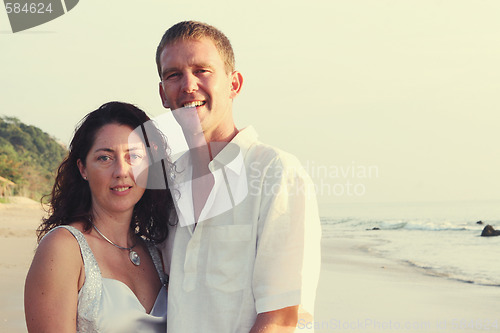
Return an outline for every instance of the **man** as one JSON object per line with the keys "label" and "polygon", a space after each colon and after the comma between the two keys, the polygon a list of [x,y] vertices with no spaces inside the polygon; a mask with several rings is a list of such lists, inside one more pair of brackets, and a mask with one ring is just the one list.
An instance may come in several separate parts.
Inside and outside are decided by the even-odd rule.
{"label": "man", "polygon": [[156,60],[161,81],[159,91],[164,107],[171,109],[183,130],[191,150],[175,164],[179,174],[176,178],[177,204],[179,223],[170,229],[169,237],[162,249],[166,271],[170,275],[168,309],[168,331],[177,333],[202,332],[293,332],[304,314],[312,314],[320,263],[320,238],[321,232],[314,191],[311,181],[295,157],[259,142],[253,128],[237,129],[233,120],[232,107],[233,100],[240,93],[243,81],[242,74],[234,69],[234,54],[229,41],[223,33],[208,24],[190,21],[176,24],[166,31],[157,49]]}

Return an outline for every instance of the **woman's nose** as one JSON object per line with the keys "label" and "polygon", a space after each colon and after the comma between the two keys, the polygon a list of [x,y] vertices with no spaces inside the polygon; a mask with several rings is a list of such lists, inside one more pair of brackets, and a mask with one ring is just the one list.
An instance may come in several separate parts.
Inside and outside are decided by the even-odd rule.
{"label": "woman's nose", "polygon": [[118,158],[115,163],[114,173],[114,177],[119,178],[127,178],[129,174],[130,168],[131,167],[129,161],[128,161],[124,158]]}

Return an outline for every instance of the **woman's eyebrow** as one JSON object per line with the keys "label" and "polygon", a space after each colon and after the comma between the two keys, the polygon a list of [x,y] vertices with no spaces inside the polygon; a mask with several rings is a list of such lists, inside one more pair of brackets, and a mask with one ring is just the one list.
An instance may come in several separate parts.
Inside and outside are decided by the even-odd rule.
{"label": "woman's eyebrow", "polygon": [[99,148],[97,149],[93,152],[98,152],[102,151],[107,152],[114,152],[114,150],[110,148]]}
{"label": "woman's eyebrow", "polygon": [[[125,150],[126,152],[135,151],[139,151],[137,150],[144,151],[144,148],[141,146],[137,146],[135,147],[131,147]],[[109,152],[115,152],[115,150],[111,148],[98,148],[93,152],[102,152],[100,151]]]}

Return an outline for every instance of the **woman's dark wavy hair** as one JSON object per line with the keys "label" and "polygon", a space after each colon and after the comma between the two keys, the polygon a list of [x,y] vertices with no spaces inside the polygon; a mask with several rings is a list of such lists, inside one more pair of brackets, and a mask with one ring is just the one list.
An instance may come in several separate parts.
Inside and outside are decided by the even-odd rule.
{"label": "woman's dark wavy hair", "polygon": [[[169,152],[166,140],[160,131],[153,126],[145,112],[133,105],[121,102],[110,102],[103,105],[83,118],[80,122],[71,141],[68,154],[59,167],[51,194],[45,197],[49,199],[48,217],[44,218],[37,231],[37,235],[39,243],[47,232],[59,225],[67,225],[76,221],[84,222],[84,229],[89,231],[92,226],[92,210],[91,193],[88,182],[82,178],[76,162],[80,159],[84,163],[90,149],[93,145],[98,131],[104,126],[110,124],[126,125],[133,129],[140,127],[147,147],[151,147],[149,157],[150,164],[159,159],[151,154],[163,154],[167,157]],[[134,212],[130,227],[136,233],[155,242],[162,242],[167,236],[167,223],[176,223],[175,208],[171,193],[165,184],[164,189],[146,189],[143,196],[134,207]],[[148,183],[161,181],[166,183],[167,177],[171,177],[174,167],[168,158],[162,158],[160,162],[150,165],[148,172]],[[148,122],[147,134],[144,125]]]}

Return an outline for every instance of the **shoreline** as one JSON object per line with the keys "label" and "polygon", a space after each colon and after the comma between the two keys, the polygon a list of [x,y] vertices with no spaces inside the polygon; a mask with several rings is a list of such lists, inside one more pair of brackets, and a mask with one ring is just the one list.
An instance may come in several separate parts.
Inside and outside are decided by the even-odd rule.
{"label": "shoreline", "polygon": [[468,332],[483,330],[500,331],[500,315],[498,311],[500,304],[500,288],[493,286],[486,286],[458,281],[444,277],[430,275],[415,267],[370,253],[366,250],[375,243],[371,241],[345,238],[328,238],[322,240],[322,266],[316,301],[316,310],[314,322],[308,324],[315,327],[317,332],[353,331],[358,332],[403,331],[436,332],[454,332],[458,330]]}

